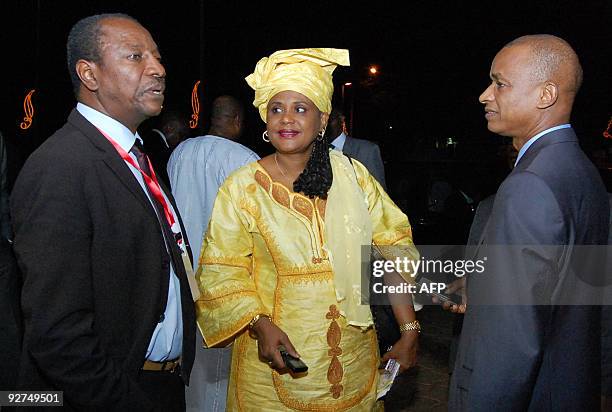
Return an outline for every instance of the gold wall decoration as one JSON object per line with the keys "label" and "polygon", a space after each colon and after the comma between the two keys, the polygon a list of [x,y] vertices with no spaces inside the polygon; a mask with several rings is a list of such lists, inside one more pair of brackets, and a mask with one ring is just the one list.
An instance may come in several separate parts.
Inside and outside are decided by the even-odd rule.
{"label": "gold wall decoration", "polygon": [[193,87],[191,99],[192,109],[193,112],[191,116],[192,120],[189,121],[189,125],[191,129],[195,129],[198,125],[199,116],[200,108],[198,93],[198,87],[200,83],[200,80],[198,80]]}
{"label": "gold wall decoration", "polygon": [[24,116],[23,120],[20,124],[20,128],[24,130],[28,129],[31,125],[33,120],[34,114],[34,107],[32,101],[32,96],[36,89],[31,89],[25,97],[23,104],[24,112]]}

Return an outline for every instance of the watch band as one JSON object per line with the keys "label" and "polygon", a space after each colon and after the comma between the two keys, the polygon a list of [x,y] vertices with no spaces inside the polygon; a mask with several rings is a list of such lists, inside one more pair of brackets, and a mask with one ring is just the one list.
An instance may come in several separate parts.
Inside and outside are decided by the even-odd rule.
{"label": "watch band", "polygon": [[417,320],[412,321],[401,325],[399,327],[400,332],[403,332],[415,330],[419,333],[421,332],[421,328],[420,324],[418,320]]}

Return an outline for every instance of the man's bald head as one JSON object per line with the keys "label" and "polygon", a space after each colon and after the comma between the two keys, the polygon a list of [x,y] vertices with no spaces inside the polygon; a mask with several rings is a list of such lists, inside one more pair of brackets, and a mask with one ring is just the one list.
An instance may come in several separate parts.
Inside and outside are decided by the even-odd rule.
{"label": "man's bald head", "polygon": [[213,124],[217,121],[223,120],[223,119],[228,117],[243,116],[243,107],[241,103],[235,98],[228,95],[223,95],[225,96],[220,96],[215,99],[212,104],[211,123]]}
{"label": "man's bald head", "polygon": [[543,82],[546,81],[552,81],[560,87],[560,92],[568,92],[573,98],[577,93],[582,85],[583,71],[578,56],[570,45],[564,40],[556,36],[545,34],[523,36],[518,38],[505,45],[504,48],[507,48],[520,45],[529,47],[532,53],[532,58],[531,63],[533,71],[534,80]]}
{"label": "man's bald head", "polygon": [[216,98],[212,103],[211,116],[211,125],[209,133],[215,135],[221,136],[233,140],[238,139],[242,133],[243,119],[244,111],[243,106],[240,101],[233,97],[228,95],[224,95]]}
{"label": "man's bald head", "polygon": [[509,43],[498,52],[492,62],[490,72],[491,83],[479,97],[479,101],[484,105],[488,129],[495,133],[513,138],[513,145],[518,150],[532,137],[551,127],[569,123],[575,97],[582,83],[582,70],[577,55],[566,41],[551,35],[530,35],[521,37]]}

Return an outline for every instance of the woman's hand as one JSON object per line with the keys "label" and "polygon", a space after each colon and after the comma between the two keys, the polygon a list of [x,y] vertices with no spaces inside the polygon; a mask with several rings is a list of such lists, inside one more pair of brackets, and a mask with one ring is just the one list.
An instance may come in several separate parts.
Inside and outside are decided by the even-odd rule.
{"label": "woman's hand", "polygon": [[381,360],[384,364],[390,359],[394,359],[400,363],[400,373],[416,365],[418,344],[418,332],[415,330],[410,330],[402,333],[400,338],[393,346],[391,350],[384,354]]}
{"label": "woman's hand", "polygon": [[255,335],[258,341],[258,350],[260,360],[268,363],[273,368],[278,370],[286,368],[278,347],[282,345],[286,347],[287,353],[297,358],[300,357],[286,334],[267,317],[261,317],[255,324],[251,330]]}

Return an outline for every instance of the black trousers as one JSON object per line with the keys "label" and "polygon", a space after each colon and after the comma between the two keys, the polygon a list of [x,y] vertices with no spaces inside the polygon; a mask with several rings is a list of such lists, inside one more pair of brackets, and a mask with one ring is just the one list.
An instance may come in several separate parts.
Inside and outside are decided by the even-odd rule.
{"label": "black trousers", "polygon": [[0,390],[8,390],[15,389],[16,385],[19,366],[19,360],[21,352],[22,330],[20,306],[19,299],[20,301],[21,280],[13,254],[11,246],[5,239],[0,239],[0,365],[2,365],[2,371],[0,371]]}
{"label": "black trousers", "polygon": [[138,382],[142,390],[148,394],[150,399],[156,406],[156,410],[171,412],[183,412],[186,410],[185,397],[185,385],[180,375],[179,371],[172,372],[156,371],[146,371],[142,370],[138,378]]}

